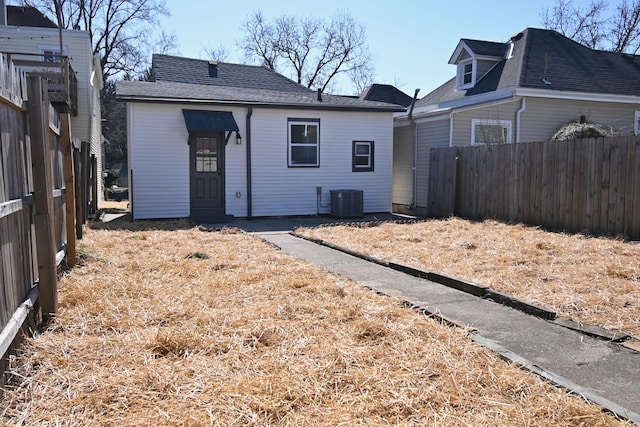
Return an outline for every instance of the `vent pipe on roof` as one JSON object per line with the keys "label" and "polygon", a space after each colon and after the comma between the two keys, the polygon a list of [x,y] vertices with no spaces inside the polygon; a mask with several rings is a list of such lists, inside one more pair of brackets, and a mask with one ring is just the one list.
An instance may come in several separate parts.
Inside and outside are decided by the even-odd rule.
{"label": "vent pipe on roof", "polygon": [[218,63],[215,61],[210,61],[208,64],[209,77],[216,78],[218,77]]}
{"label": "vent pipe on roof", "polygon": [[318,88],[317,93],[317,100],[321,102],[323,101],[322,98],[322,89],[320,88]]}

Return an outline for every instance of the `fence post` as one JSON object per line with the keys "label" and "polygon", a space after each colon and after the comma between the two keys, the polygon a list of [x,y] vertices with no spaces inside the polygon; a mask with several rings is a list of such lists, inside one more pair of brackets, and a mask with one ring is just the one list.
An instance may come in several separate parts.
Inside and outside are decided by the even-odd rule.
{"label": "fence post", "polygon": [[51,152],[48,143],[48,135],[49,129],[48,122],[48,102],[47,85],[41,77],[32,76],[28,77],[28,112],[29,134],[32,156],[34,191],[35,223],[35,233],[40,289],[39,301],[43,316],[48,319],[58,310],[57,287],[56,254],[54,228]]}
{"label": "fence post", "polygon": [[75,196],[75,180],[74,173],[73,150],[71,141],[70,116],[69,112],[61,115],[61,147],[63,154],[63,168],[65,189],[66,209],[66,220],[67,250],[67,262],[69,267],[75,266],[76,262],[76,240],[75,225],[76,219]]}

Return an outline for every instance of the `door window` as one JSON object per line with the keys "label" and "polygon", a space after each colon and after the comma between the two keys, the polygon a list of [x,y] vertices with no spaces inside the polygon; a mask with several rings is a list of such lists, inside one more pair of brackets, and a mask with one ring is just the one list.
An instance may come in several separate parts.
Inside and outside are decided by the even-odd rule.
{"label": "door window", "polygon": [[195,172],[218,172],[218,142],[216,138],[206,137],[197,137],[195,143],[196,143],[195,158]]}

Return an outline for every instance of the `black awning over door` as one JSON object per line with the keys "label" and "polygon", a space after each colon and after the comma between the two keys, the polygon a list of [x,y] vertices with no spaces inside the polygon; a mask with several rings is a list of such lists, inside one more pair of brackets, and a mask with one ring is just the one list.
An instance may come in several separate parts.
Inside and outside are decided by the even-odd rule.
{"label": "black awning over door", "polygon": [[182,109],[186,127],[189,133],[203,133],[214,132],[239,131],[238,126],[231,112],[224,111],[196,110]]}

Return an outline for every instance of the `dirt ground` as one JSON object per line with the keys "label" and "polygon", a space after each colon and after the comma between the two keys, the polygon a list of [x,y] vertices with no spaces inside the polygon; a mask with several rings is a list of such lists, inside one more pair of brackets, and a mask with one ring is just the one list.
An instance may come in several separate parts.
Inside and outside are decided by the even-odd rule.
{"label": "dirt ground", "polygon": [[321,227],[313,229],[296,229],[297,233],[336,244],[374,257],[444,274],[491,288],[529,303],[557,312],[559,316],[627,333],[640,339],[640,244],[607,238],[547,232],[536,227],[503,224],[495,221],[473,222],[455,218],[445,220],[436,220],[407,224],[386,223],[375,227],[360,228],[351,226]]}
{"label": "dirt ground", "polygon": [[404,307],[394,299],[376,295],[359,285],[297,260],[254,237],[234,229],[205,233],[178,221],[159,223],[142,222],[87,230],[79,246],[80,264],[66,274],[60,285],[60,311],[49,329],[26,342],[22,353],[11,362],[12,380],[0,405],[0,424],[23,426],[161,425],[262,426],[308,425],[321,426],[513,425],[532,426],[552,425],[591,426],[626,425],[598,407],[550,385],[474,343],[464,330],[446,327]]}

